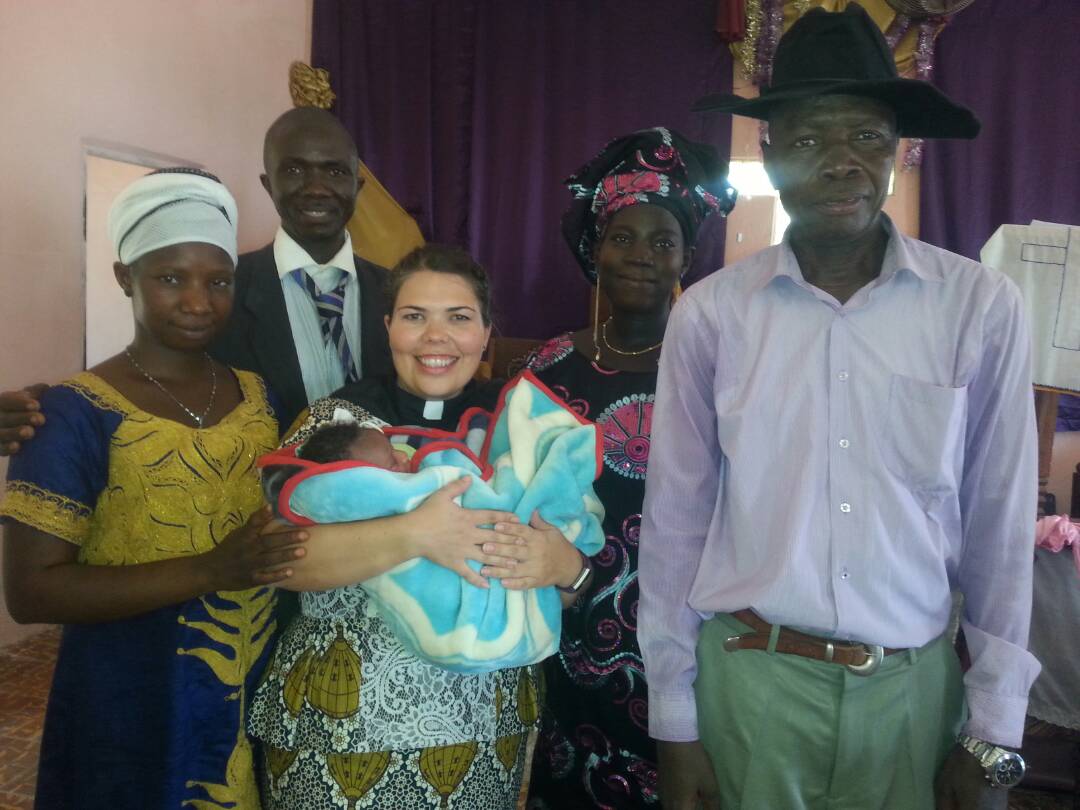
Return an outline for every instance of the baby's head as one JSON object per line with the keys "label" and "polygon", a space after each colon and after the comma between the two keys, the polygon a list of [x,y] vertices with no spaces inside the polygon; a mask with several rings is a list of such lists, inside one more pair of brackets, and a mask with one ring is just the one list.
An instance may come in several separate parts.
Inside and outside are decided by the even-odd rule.
{"label": "baby's head", "polygon": [[362,426],[355,422],[334,422],[318,427],[296,452],[298,458],[321,463],[352,460],[361,461],[396,472],[409,472],[406,453],[394,449],[388,437],[376,428]]}
{"label": "baby's head", "polygon": [[[409,472],[408,457],[404,452],[394,449],[388,438],[377,428],[365,427],[355,422],[331,422],[317,428],[295,453],[298,458],[322,464],[350,460],[361,461],[395,472]],[[262,485],[267,502],[272,506],[275,516],[281,517],[279,509],[279,497],[286,481],[294,475],[303,471],[303,467],[289,464],[279,464],[263,468]]]}

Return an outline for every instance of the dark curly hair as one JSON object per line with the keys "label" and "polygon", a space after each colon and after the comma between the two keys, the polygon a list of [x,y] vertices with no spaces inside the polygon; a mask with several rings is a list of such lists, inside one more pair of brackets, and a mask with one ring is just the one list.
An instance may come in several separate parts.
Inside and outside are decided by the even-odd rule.
{"label": "dark curly hair", "polygon": [[480,313],[485,326],[491,325],[491,295],[489,279],[485,270],[469,253],[459,247],[439,244],[428,244],[415,249],[403,258],[388,275],[384,288],[388,313],[393,313],[397,298],[404,283],[412,274],[425,270],[459,276],[470,285],[480,304]]}
{"label": "dark curly hair", "polygon": [[[363,427],[354,422],[342,423],[334,422],[325,424],[316,429],[295,453],[298,458],[320,463],[327,463],[348,460],[350,456],[351,444],[359,438]],[[304,467],[297,465],[272,465],[263,469],[261,476],[264,497],[273,510],[275,516],[280,518],[279,499],[281,491],[288,479],[304,470]]]}
{"label": "dark curly hair", "polygon": [[356,422],[335,422],[318,427],[296,452],[297,457],[320,463],[328,463],[348,460],[350,456],[350,445],[360,438],[363,428]]}

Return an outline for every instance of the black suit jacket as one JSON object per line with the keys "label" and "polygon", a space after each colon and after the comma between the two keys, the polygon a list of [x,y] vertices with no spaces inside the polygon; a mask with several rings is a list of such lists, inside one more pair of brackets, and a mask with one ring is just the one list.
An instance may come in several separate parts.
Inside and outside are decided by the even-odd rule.
{"label": "black suit jacket", "polygon": [[[278,416],[282,429],[286,428],[308,404],[284,297],[274,258],[273,248],[272,243],[259,250],[239,256],[236,272],[234,306],[225,328],[212,345],[211,354],[221,362],[260,374],[280,400],[282,411]],[[387,376],[392,368],[384,319],[386,311],[382,289],[387,270],[354,255],[355,266],[361,291],[361,371],[363,378]]]}

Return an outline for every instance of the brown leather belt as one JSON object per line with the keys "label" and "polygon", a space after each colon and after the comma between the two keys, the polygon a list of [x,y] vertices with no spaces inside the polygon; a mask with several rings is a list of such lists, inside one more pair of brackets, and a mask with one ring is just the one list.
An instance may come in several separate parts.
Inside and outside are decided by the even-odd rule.
{"label": "brown leather belt", "polygon": [[[775,648],[776,652],[784,653],[837,664],[845,667],[854,674],[866,676],[874,673],[880,665],[883,657],[906,651],[905,649],[885,648],[878,645],[855,643],[844,643],[799,632],[786,627],[781,627]],[[728,637],[724,643],[725,650],[767,650],[773,626],[748,608],[731,613],[732,617],[752,628],[752,632]]]}

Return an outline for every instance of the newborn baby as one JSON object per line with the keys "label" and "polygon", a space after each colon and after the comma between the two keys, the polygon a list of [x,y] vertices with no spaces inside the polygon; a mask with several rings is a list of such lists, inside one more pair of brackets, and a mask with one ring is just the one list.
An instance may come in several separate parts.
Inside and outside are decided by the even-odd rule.
{"label": "newborn baby", "polygon": [[319,427],[295,453],[298,458],[320,463],[343,461],[359,461],[396,472],[410,472],[407,454],[393,447],[389,438],[379,428],[362,426],[356,422],[332,422]]}
{"label": "newborn baby", "polygon": [[[337,462],[359,462],[393,472],[410,473],[408,455],[404,452],[394,448],[388,437],[379,428],[352,421],[332,421],[317,428],[307,440],[295,450],[295,458],[319,464],[331,464]],[[265,468],[262,477],[264,496],[278,518],[289,517],[280,510],[280,496],[285,483],[293,476],[304,471],[305,467],[292,464],[281,464]]]}
{"label": "newborn baby", "polygon": [[[602,462],[602,441],[596,426],[576,413],[526,371],[506,385],[494,413],[473,409],[462,416],[455,431],[408,427],[383,427],[373,418],[361,419],[341,407],[328,422],[312,429],[304,443],[287,446],[260,459],[267,498],[281,517],[296,524],[333,523],[388,517],[411,511],[437,490],[465,474],[473,480],[459,501],[464,508],[512,511],[525,523],[535,512],[554,526],[587,557],[603,548],[603,508],[591,487]],[[431,664],[459,672],[484,672],[536,663],[557,650],[563,608],[555,587],[507,591],[498,579],[490,579],[488,588],[478,588],[453,571],[418,556],[357,585],[336,589],[340,597],[324,601],[333,610],[350,605],[349,591],[358,588],[406,648]],[[327,619],[318,600],[301,598],[302,610]]]}

